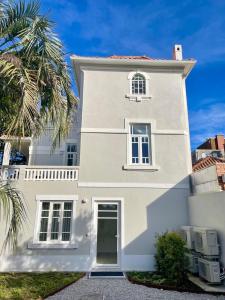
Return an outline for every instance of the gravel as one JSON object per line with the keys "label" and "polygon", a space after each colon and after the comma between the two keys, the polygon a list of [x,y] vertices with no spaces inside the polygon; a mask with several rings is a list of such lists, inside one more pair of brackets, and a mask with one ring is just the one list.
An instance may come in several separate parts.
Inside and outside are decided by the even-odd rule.
{"label": "gravel", "polygon": [[170,300],[214,300],[218,299],[221,300],[225,300],[225,296],[215,296],[204,294],[200,294],[182,293],[174,291],[168,291],[150,288],[143,286],[130,283],[127,279],[88,279],[85,277],[54,295],[47,298],[47,299],[52,300],[106,300]]}

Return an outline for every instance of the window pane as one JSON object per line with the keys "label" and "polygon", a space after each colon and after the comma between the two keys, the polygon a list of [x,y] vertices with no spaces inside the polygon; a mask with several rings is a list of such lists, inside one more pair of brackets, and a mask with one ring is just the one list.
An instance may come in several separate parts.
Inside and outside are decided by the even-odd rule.
{"label": "window pane", "polygon": [[146,81],[144,76],[140,74],[135,74],[132,79],[132,93],[135,94],[145,94],[146,92],[146,87],[145,89],[146,83]]}
{"label": "window pane", "polygon": [[99,204],[98,206],[98,210],[117,210],[117,205],[115,204]]}
{"label": "window pane", "polygon": [[42,212],[41,216],[44,217],[48,217],[49,215],[49,211],[42,211]]}
{"label": "window pane", "polygon": [[107,211],[102,211],[104,212],[99,211],[98,213],[98,217],[108,217],[106,218],[113,217],[117,217],[117,211],[113,212]]}
{"label": "window pane", "polygon": [[49,210],[50,202],[42,202],[42,210]]}
{"label": "window pane", "polygon": [[132,125],[133,129],[133,130],[132,134],[136,134],[141,135],[148,134],[147,129],[147,125],[145,124],[134,124]]}
{"label": "window pane", "polygon": [[[50,206],[50,202],[43,202],[42,205],[40,224],[39,241],[45,241],[52,240],[60,242],[61,241],[68,241],[70,240],[72,221],[72,213],[73,203],[70,201],[62,202],[53,202]],[[49,229],[49,216],[51,216],[51,225]]]}
{"label": "window pane", "polygon": [[71,220],[70,218],[64,218],[63,221],[62,232],[70,232]]}
{"label": "window pane", "polygon": [[71,211],[64,211],[64,217],[71,217]]}
{"label": "window pane", "polygon": [[69,241],[70,239],[70,233],[62,233],[62,241]]}
{"label": "window pane", "polygon": [[41,221],[40,232],[47,232],[48,224],[48,219],[46,218],[42,218]]}
{"label": "window pane", "polygon": [[53,208],[53,210],[59,210],[60,208],[60,204],[58,203],[54,203]]}
{"label": "window pane", "polygon": [[71,145],[71,152],[76,152],[76,145]]}
{"label": "window pane", "polygon": [[65,202],[64,205],[64,210],[72,210],[72,203],[70,202]]}
{"label": "window pane", "polygon": [[67,162],[67,166],[72,166],[73,164],[73,159],[69,158],[68,158]]}
{"label": "window pane", "polygon": [[149,156],[149,147],[148,143],[142,143],[142,155],[143,161],[141,162],[146,163],[146,160],[145,162],[144,158],[148,158]]}
{"label": "window pane", "polygon": [[138,161],[138,143],[132,143],[132,158],[137,158]]}
{"label": "window pane", "polygon": [[46,241],[47,239],[47,233],[40,233],[39,236],[39,241]]}
{"label": "window pane", "polygon": [[58,233],[51,233],[51,240],[58,240]]}

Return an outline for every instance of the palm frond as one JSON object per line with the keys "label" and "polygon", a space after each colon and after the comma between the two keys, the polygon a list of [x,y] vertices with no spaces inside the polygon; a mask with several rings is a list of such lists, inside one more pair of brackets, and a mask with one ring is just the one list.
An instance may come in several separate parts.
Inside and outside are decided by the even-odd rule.
{"label": "palm frond", "polygon": [[15,249],[17,245],[17,239],[18,233],[22,228],[25,221],[27,217],[27,211],[24,199],[20,192],[19,192],[8,184],[4,184],[0,181],[0,212],[2,216],[4,216],[6,223],[6,237],[3,246],[2,250],[5,250],[7,246],[13,249]]}

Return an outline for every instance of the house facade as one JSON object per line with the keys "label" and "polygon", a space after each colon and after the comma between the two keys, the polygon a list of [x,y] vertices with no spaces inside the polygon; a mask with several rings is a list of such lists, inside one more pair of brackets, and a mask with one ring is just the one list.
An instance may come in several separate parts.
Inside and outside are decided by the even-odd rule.
{"label": "house facade", "polygon": [[195,150],[192,151],[192,160],[193,164],[197,163],[199,161],[197,160],[203,159],[209,156],[216,158],[223,159],[225,159],[225,139],[223,134],[219,134],[214,137],[209,138],[195,149]]}
{"label": "house facade", "polygon": [[[2,176],[4,180],[9,180],[24,194],[28,207],[28,217],[27,224],[19,236],[18,250],[13,254],[9,252],[1,256],[0,271],[35,271],[58,270],[62,271],[119,270],[154,270],[155,235],[170,230],[175,230],[188,222],[187,201],[189,193],[189,176],[192,171],[185,80],[195,63],[195,60],[182,60],[182,46],[176,45],[174,49],[174,57],[170,60],[155,60],[147,57],[115,56],[104,58],[83,57],[75,56],[71,57],[80,99],[79,107],[69,137],[51,154],[51,127],[37,140],[26,141],[29,146],[29,157],[27,166],[8,166],[4,164],[2,168]],[[5,141],[5,151],[10,148],[11,141]],[[4,235],[1,231],[0,237],[3,242]]]}

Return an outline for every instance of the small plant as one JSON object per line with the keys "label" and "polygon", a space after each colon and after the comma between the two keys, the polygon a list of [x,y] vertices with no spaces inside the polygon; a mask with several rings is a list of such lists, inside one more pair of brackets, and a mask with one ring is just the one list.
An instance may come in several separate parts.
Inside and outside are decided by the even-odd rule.
{"label": "small plant", "polygon": [[157,273],[168,281],[178,286],[184,284],[187,279],[187,275],[186,270],[188,264],[187,259],[185,255],[186,250],[185,247],[185,243],[177,232],[168,232],[161,235],[157,236],[156,247],[156,256],[155,254]]}

